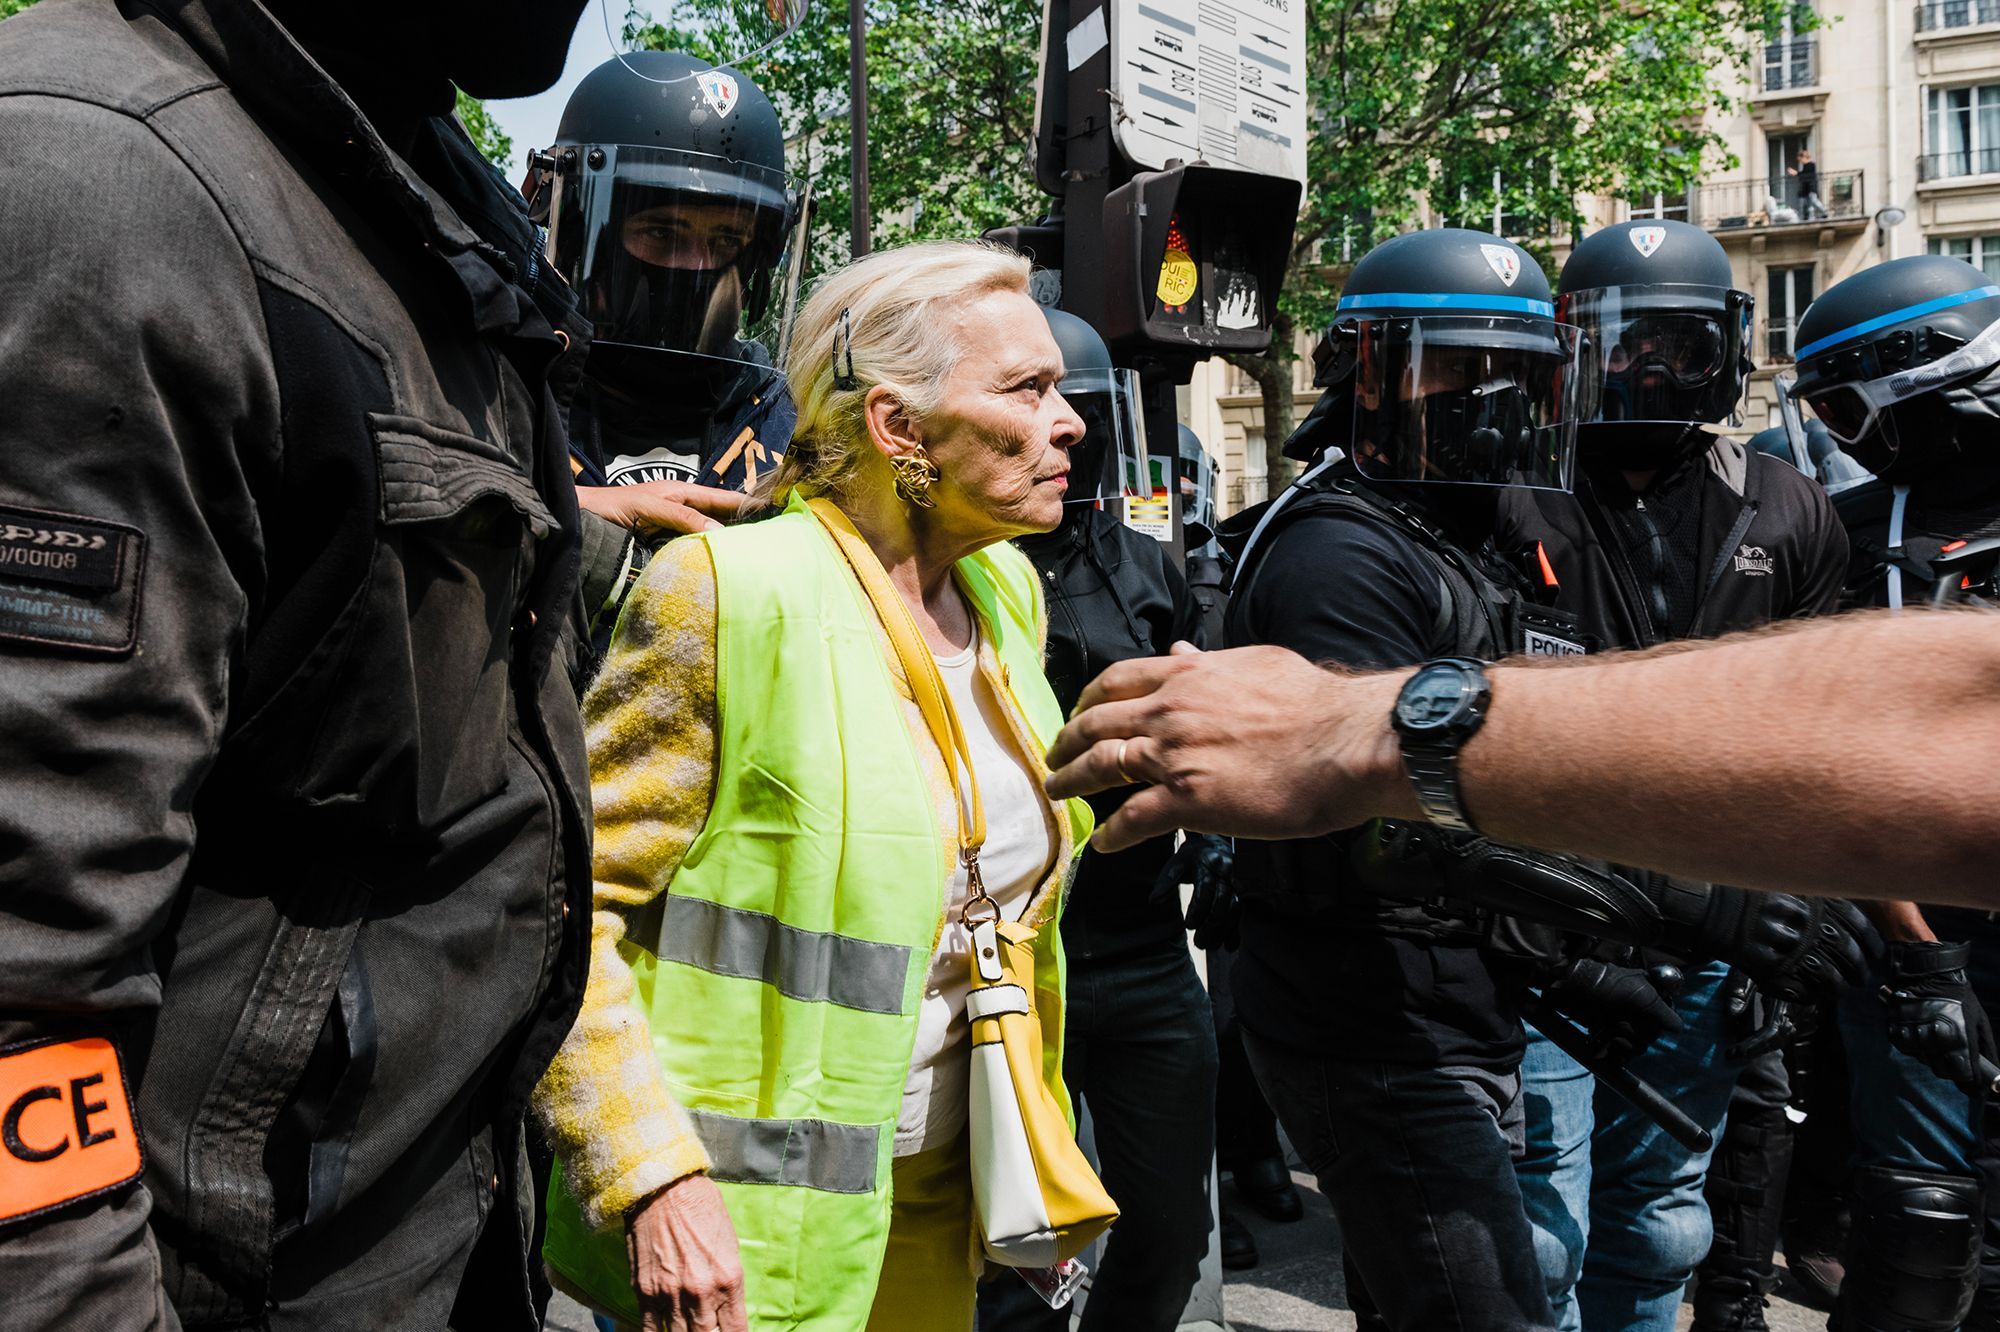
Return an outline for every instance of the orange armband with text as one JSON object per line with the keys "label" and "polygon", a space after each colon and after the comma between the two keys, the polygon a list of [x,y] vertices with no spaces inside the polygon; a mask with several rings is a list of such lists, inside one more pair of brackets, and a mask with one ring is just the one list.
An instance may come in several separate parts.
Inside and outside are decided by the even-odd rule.
{"label": "orange armband with text", "polygon": [[143,1169],[142,1150],[133,1117],[129,1089],[116,1045],[104,1037],[39,1042],[0,1051],[0,1225],[38,1216],[64,1205],[98,1195],[136,1180]]}

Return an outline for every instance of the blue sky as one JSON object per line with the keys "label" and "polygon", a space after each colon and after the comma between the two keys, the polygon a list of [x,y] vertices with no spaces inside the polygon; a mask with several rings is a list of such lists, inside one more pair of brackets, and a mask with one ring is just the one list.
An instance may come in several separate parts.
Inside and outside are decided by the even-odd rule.
{"label": "blue sky", "polygon": [[605,6],[611,7],[614,32],[627,9],[624,0],[588,0],[570,47],[562,77],[553,88],[534,97],[491,101],[487,107],[514,143],[515,157],[508,178],[518,181],[524,170],[527,153],[536,148],[545,147],[552,143],[563,106],[574,88],[592,69],[613,55],[613,47],[605,29]]}

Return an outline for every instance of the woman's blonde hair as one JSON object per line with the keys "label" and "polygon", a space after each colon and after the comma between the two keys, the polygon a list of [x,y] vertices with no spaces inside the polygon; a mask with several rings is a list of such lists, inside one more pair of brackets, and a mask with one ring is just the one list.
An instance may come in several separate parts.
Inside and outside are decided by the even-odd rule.
{"label": "woman's blonde hair", "polygon": [[795,486],[809,494],[838,493],[868,449],[865,407],[868,390],[878,384],[890,390],[919,422],[938,409],[945,381],[966,352],[950,318],[951,310],[991,291],[1027,291],[1031,263],[1024,257],[985,241],[930,241],[872,253],[820,279],[797,314],[784,367],[798,415],[793,438],[781,462],[758,490],[779,501]]}

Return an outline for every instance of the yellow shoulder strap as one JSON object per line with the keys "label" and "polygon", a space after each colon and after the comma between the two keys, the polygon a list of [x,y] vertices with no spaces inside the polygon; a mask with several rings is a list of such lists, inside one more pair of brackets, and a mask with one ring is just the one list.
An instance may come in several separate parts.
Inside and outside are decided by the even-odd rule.
{"label": "yellow shoulder strap", "polygon": [[937,664],[905,601],[890,582],[885,569],[847,516],[830,499],[813,498],[808,504],[848,562],[884,626],[913,691],[918,708],[942,754],[958,800],[961,860],[968,866],[975,900],[984,896],[975,861],[986,835],[983,807],[970,758],[969,746]]}

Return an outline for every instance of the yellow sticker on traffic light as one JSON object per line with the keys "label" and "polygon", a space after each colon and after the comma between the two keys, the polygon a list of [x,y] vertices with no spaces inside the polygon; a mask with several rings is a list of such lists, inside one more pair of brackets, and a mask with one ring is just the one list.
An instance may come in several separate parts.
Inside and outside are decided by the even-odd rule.
{"label": "yellow sticker on traffic light", "polygon": [[1176,217],[1170,223],[1157,288],[1157,296],[1163,305],[1176,309],[1186,306],[1195,294],[1198,282],[1198,268],[1190,253],[1190,247]]}

